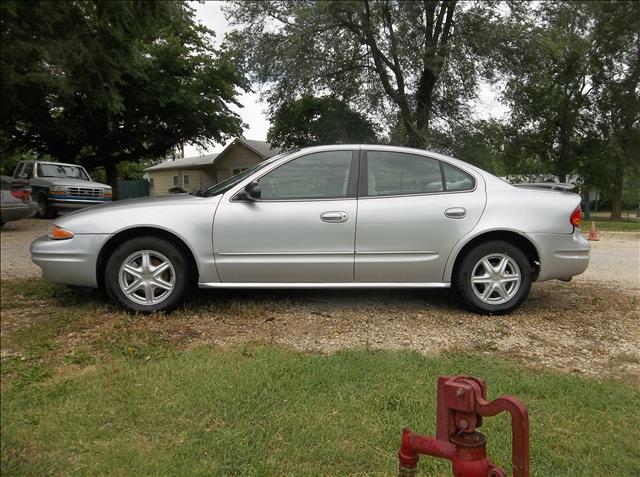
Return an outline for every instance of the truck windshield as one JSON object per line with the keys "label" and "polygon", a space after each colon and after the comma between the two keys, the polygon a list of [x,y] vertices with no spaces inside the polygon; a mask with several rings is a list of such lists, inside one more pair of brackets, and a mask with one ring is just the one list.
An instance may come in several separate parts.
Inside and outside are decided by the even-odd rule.
{"label": "truck windshield", "polygon": [[288,152],[280,154],[257,164],[252,167],[241,172],[206,189],[197,191],[194,195],[204,197],[210,197],[221,194],[225,192],[237,184],[245,178],[257,171],[279,159],[280,159],[296,151],[288,151]]}
{"label": "truck windshield", "polygon": [[37,166],[38,177],[50,177],[71,178],[90,181],[91,179],[82,167],[69,165],[39,163]]}

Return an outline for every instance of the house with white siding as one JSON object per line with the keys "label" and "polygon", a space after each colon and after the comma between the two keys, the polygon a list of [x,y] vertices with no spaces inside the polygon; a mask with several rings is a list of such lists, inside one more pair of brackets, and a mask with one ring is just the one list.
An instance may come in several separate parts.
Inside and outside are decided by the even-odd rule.
{"label": "house with white siding", "polygon": [[271,147],[268,142],[237,138],[227,145],[223,151],[219,153],[186,158],[170,159],[144,169],[145,174],[150,183],[150,193],[155,196],[168,194],[170,188],[179,187],[189,192],[213,185],[234,175],[264,160],[280,153],[279,149]]}

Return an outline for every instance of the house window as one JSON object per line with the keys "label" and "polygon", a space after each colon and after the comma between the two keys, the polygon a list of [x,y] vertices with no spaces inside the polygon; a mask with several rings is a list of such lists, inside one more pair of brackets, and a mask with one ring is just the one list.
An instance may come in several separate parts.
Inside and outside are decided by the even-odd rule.
{"label": "house window", "polygon": [[173,177],[173,186],[175,187],[179,187],[181,185],[180,182],[180,177],[176,175],[174,176]]}
{"label": "house window", "polygon": [[188,186],[190,183],[190,179],[189,175],[184,175],[183,178],[183,184],[184,186]]}
{"label": "house window", "polygon": [[248,169],[248,168],[244,167],[246,168],[233,168],[232,171],[232,175],[236,175]]}

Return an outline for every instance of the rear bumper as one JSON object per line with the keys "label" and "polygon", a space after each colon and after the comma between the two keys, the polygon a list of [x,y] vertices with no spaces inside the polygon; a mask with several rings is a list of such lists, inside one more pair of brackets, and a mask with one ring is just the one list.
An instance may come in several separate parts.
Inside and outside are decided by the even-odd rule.
{"label": "rear bumper", "polygon": [[538,281],[542,281],[554,279],[566,280],[585,271],[589,263],[589,258],[590,246],[587,240],[583,236],[579,229],[576,229],[573,234],[528,234],[529,238],[535,243],[540,255],[540,269],[538,277]]}
{"label": "rear bumper", "polygon": [[79,234],[68,240],[53,240],[46,236],[41,237],[32,242],[30,249],[32,262],[42,269],[44,279],[51,282],[86,287],[98,287],[96,271],[97,259],[99,251],[104,242],[111,236],[107,234]]}
{"label": "rear bumper", "polygon": [[37,204],[34,202],[29,202],[27,203],[20,203],[16,204],[4,205],[0,210],[0,215],[3,222],[20,220],[26,218],[32,217],[37,211]]}

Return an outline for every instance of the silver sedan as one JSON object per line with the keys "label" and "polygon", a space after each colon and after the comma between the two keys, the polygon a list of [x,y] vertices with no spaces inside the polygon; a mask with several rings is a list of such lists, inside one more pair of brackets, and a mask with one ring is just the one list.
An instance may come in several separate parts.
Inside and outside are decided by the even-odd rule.
{"label": "silver sedan", "polygon": [[37,239],[31,246],[32,261],[42,268],[46,280],[82,287],[105,287],[112,299],[131,310],[147,312],[172,309],[182,303],[193,285],[205,288],[383,288],[398,287],[455,288],[468,308],[483,314],[504,314],[518,307],[529,293],[532,282],[554,279],[567,280],[585,271],[589,260],[589,245],[580,232],[580,196],[566,191],[517,188],[470,164],[429,151],[387,146],[338,145],[308,148],[279,155],[195,195],[181,195],[116,202],[69,214],[56,220],[48,236]]}

